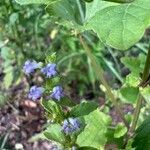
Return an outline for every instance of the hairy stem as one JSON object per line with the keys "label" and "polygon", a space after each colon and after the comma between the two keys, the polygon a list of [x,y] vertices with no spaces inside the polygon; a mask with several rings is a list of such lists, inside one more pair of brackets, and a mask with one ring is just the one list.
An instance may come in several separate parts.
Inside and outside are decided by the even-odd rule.
{"label": "hairy stem", "polygon": [[[129,138],[131,138],[136,128],[140,113],[142,102],[143,98],[141,94],[139,93],[137,100],[137,102],[135,110],[133,116],[133,120],[130,128],[127,134],[125,142],[125,148],[128,142]],[[142,84],[146,82],[149,76],[150,68],[150,46],[149,48],[146,61],[145,63],[144,72],[143,70],[142,83],[141,81],[140,86],[142,86]]]}
{"label": "hairy stem", "polygon": [[150,71],[150,46],[149,48],[146,61],[144,70],[142,80],[144,82],[148,79]]}
{"label": "hairy stem", "polygon": [[129,135],[132,135],[135,130],[138,120],[139,116],[142,103],[142,95],[140,94],[139,93],[137,101],[136,108],[133,115],[133,121],[131,127],[129,131]]}
{"label": "hairy stem", "polygon": [[[136,127],[139,116],[142,103],[142,98],[141,94],[139,94],[136,107],[134,112],[134,116],[132,124],[130,129],[130,133],[133,133]],[[149,48],[146,61],[143,73],[142,79],[142,83],[143,83],[148,79],[150,70],[150,46]]]}
{"label": "hairy stem", "polygon": [[96,71],[97,76],[102,83],[106,89],[108,97],[109,97],[116,109],[119,115],[127,128],[129,128],[129,124],[128,123],[124,117],[124,116],[119,106],[117,101],[112,92],[111,89],[108,84],[103,75],[104,75],[104,72],[100,65],[96,62],[96,58],[94,56],[91,52],[90,48],[88,46],[84,41],[82,37],[80,35],[80,41],[83,46],[83,47],[85,50],[87,54],[87,55],[90,59],[93,66],[95,73]]}

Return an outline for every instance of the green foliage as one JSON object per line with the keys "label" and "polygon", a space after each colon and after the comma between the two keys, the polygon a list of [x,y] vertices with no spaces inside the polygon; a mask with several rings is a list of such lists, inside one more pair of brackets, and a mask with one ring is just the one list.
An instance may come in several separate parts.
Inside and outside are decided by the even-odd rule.
{"label": "green foliage", "polygon": [[150,150],[150,118],[147,118],[141,125],[141,127],[140,125],[136,131],[136,133],[133,144],[132,145],[135,149],[136,150]]}
{"label": "green foliage", "polygon": [[[33,4],[45,4],[49,3],[50,0],[17,0],[15,1],[22,5]],[[52,0],[50,1],[54,1],[56,0]]]}
{"label": "green foliage", "polygon": [[[47,35],[49,31],[50,30],[43,30],[47,28],[48,22],[48,16],[46,16],[45,12],[42,7],[27,6],[23,7],[19,5],[14,1],[5,0],[1,0],[3,1],[0,1],[0,33],[1,31],[0,40],[0,75],[2,74],[1,82],[0,84],[1,90],[6,94],[4,95],[10,96],[7,93],[8,88],[15,86],[22,81],[22,71],[23,63],[28,59],[34,59],[36,56],[36,59],[40,60],[44,60],[46,51],[43,52],[43,48],[47,50],[48,53],[49,49],[50,49],[49,44],[46,44],[45,35]],[[10,98],[5,98],[8,99]]]}
{"label": "green foliage", "polygon": [[[117,49],[124,50],[128,49],[130,47],[136,43],[143,35],[145,30],[149,25],[150,24],[149,9],[150,7],[149,0],[134,0],[133,2],[120,0],[114,2],[130,2],[132,3],[120,5],[122,4],[115,4],[111,2],[107,2],[96,0],[90,3],[86,3],[85,5],[86,9],[85,10],[83,6],[82,8],[82,3],[77,0],[78,1],[73,1],[69,0],[69,1],[60,0],[48,5],[48,9],[50,13],[57,17],[61,18],[65,21],[67,21],[67,25],[74,26],[78,28],[83,24],[82,29],[86,30],[90,30],[91,29],[95,32],[96,32],[100,39],[105,43]],[[25,0],[21,0],[21,4],[26,2]],[[35,1],[30,1],[30,3],[35,3]],[[79,16],[75,16],[79,14],[81,15]],[[136,11],[136,15],[135,17],[135,13]]]}
{"label": "green foliage", "polygon": [[61,130],[61,126],[58,124],[51,124],[44,132],[45,137],[50,140],[53,141],[63,144],[65,143],[65,137]]}
{"label": "green foliage", "polygon": [[103,0],[106,1],[119,3],[129,3],[135,1],[133,0]]}
{"label": "green foliage", "polygon": [[5,95],[1,92],[0,93],[0,107],[4,105],[6,100],[6,99]]}
{"label": "green foliage", "polygon": [[123,87],[120,89],[121,99],[127,103],[131,103],[132,104],[136,103],[137,98],[139,93],[139,89],[135,87]]}
{"label": "green foliage", "polygon": [[[69,144],[68,137],[63,134],[61,125],[60,125],[64,118],[67,117],[78,117],[82,123],[82,125],[84,128],[79,134],[78,132],[77,138],[74,139],[76,144],[80,147],[84,149],[84,147],[89,147],[99,149],[103,148],[107,139],[105,136],[105,135],[107,131],[107,127],[111,122],[111,121],[110,117],[103,113],[98,109],[97,108],[97,104],[93,102],[84,102],[73,107],[69,113],[68,111],[69,115],[67,114],[65,114],[61,115],[62,111],[61,107],[57,105],[54,101],[50,101],[42,100],[42,104],[48,114],[47,116],[49,117],[50,114],[54,115],[53,116],[53,122],[57,122],[58,123],[49,125],[43,133],[47,139],[54,141],[67,146],[67,142]],[[52,120],[52,118],[49,118],[50,119]],[[59,121],[58,119],[59,117]],[[91,133],[92,131],[92,135]]]}
{"label": "green foliage", "polygon": [[90,147],[79,147],[81,148],[77,148],[77,150],[97,150],[97,149]]}
{"label": "green foliage", "polygon": [[55,122],[59,122],[59,123],[63,120],[64,116],[64,114],[62,108],[55,102],[51,100],[47,101],[49,100],[42,100],[42,105],[46,111],[48,115],[47,115],[49,119],[53,120]]}
{"label": "green foliage", "polygon": [[86,2],[92,2],[94,0],[83,0]]}
{"label": "green foliage", "polygon": [[83,102],[78,105],[75,106],[75,108],[74,106],[70,112],[70,116],[77,117],[78,117],[82,116],[87,115],[96,109],[98,106],[95,102]]}
{"label": "green foliage", "polygon": [[119,138],[123,136],[127,133],[127,128],[121,123],[117,125],[114,133],[114,138]]}
{"label": "green foliage", "polygon": [[141,94],[148,104],[150,104],[150,86],[148,86],[144,88],[140,88],[140,92]]}
{"label": "green foliage", "polygon": [[[108,145],[112,145],[115,144],[116,145],[118,149],[122,149],[123,147],[124,140],[123,142],[124,137],[122,136],[119,138],[115,138],[114,133],[115,135],[115,131],[117,134],[116,128],[110,128],[109,130],[108,128],[106,135],[107,139],[106,146]],[[119,134],[122,135],[124,134]],[[124,130],[123,128],[122,130]]]}
{"label": "green foliage", "polygon": [[130,71],[135,74],[138,74],[143,71],[141,70],[144,68],[140,68],[141,62],[142,61],[138,58],[134,57],[123,57],[121,60],[122,63],[128,68],[129,68]]}
{"label": "green foliage", "polygon": [[130,74],[126,76],[126,80],[124,84],[120,90],[118,91],[120,94],[120,98],[126,102],[133,104],[135,104],[139,93],[141,94],[148,104],[149,104],[149,92],[150,94],[149,86],[142,88],[142,87],[140,88],[138,87],[141,81],[141,74],[143,69],[144,71],[144,67],[145,59],[146,61],[145,55],[141,54],[137,57],[132,57],[126,56],[121,59],[121,62],[129,69],[131,73]]}
{"label": "green foliage", "polygon": [[[46,55],[45,63],[53,63],[57,62],[56,53],[52,53],[56,48],[60,54],[58,69],[58,72],[65,68],[64,76],[67,76],[67,80],[61,83],[70,83],[79,77],[79,81],[76,80],[76,86],[74,89],[78,94],[83,96],[83,91],[79,84],[86,83],[85,88],[89,87],[89,83],[91,84],[95,95],[97,89],[95,88],[96,77],[91,61],[85,54],[79,43],[79,39],[75,37],[66,36],[70,30],[64,29],[60,31],[61,27],[55,26],[52,25],[52,32],[50,31],[51,27],[46,28],[47,21],[55,22],[68,28],[74,29],[72,33],[76,35],[80,32],[84,32],[83,36],[87,42],[87,46],[92,49],[97,61],[104,66],[108,69],[115,75],[119,82],[118,91],[114,91],[116,100],[118,97],[125,102],[135,104],[139,94],[141,94],[146,101],[149,102],[150,92],[149,86],[142,88],[138,87],[141,80],[141,74],[144,68],[145,60],[145,55],[140,55],[136,58],[127,56],[121,59],[121,62],[132,72],[127,76],[125,82],[120,74],[121,66],[116,58],[116,53],[110,48],[105,48],[105,44],[114,48],[122,50],[127,50],[137,42],[143,35],[145,30],[150,24],[149,10],[150,6],[149,0],[42,0],[14,0],[21,5],[34,4],[44,4],[45,7],[48,14],[44,14],[42,8],[43,6],[38,9],[32,5],[25,8],[18,5],[16,7],[12,1],[5,1],[9,7],[0,7],[1,11],[6,9],[8,13],[6,14],[1,13],[0,16],[3,24],[2,29],[7,29],[0,38],[0,42],[1,56],[4,62],[2,68],[5,75],[3,81],[5,88],[9,88],[12,84],[17,82],[21,76],[20,72],[16,76],[16,70],[21,67],[26,58],[34,58],[44,62],[43,56]],[[112,128],[111,123],[111,118],[100,110],[95,102],[83,102],[79,104],[76,104],[68,97],[63,98],[59,101],[53,101],[53,99],[47,99],[46,95],[51,93],[54,86],[58,85],[61,81],[61,75],[50,79],[46,79],[45,87],[46,91],[43,99],[41,103],[46,112],[45,114],[50,124],[37,138],[47,139],[63,145],[66,150],[75,146],[79,149],[95,150],[97,149],[102,150],[107,147],[107,144],[116,144],[118,148],[123,148],[125,138],[128,130],[123,124],[119,124],[110,131],[109,127]],[[143,148],[150,149],[149,132],[149,121],[145,121],[137,130],[133,145],[138,150]],[[63,122],[70,117],[78,119],[82,126],[78,132],[68,134],[62,131]],[[107,59],[103,56],[107,54],[106,49],[108,50],[114,62],[111,60],[109,55]],[[94,34],[88,30],[93,30],[102,42],[100,44]],[[127,149],[131,149],[132,138],[127,144]],[[44,42],[48,39],[41,38],[43,37],[50,38],[51,44]],[[108,106],[103,105],[100,109],[105,111]],[[107,93],[112,99],[111,92],[111,88]],[[65,54],[62,56],[61,50],[65,50]],[[106,82],[101,74],[100,78]],[[5,98],[0,95],[0,100]],[[99,73],[97,67],[96,68],[96,73]],[[32,6],[35,10],[35,12],[32,11]],[[43,53],[43,49],[48,50]],[[51,50],[51,55],[47,55]],[[120,88],[120,83],[124,84]],[[12,67],[15,63],[16,68]],[[103,89],[109,89],[109,86],[107,87]],[[95,44],[91,44],[94,40]],[[107,101],[105,105],[109,105]],[[48,13],[51,17],[49,19]],[[114,68],[116,64],[117,69]],[[35,36],[31,38],[33,34]],[[98,48],[100,45],[100,51]],[[6,37],[7,41],[3,36]]]}
{"label": "green foliage", "polygon": [[106,141],[107,140],[105,135],[107,131],[107,128],[111,121],[110,117],[99,111],[99,109],[96,110],[92,112],[88,115],[84,116],[85,123],[86,125],[83,131],[78,136],[77,140],[77,144],[81,147],[86,146],[90,146],[94,148],[101,149],[103,149]]}

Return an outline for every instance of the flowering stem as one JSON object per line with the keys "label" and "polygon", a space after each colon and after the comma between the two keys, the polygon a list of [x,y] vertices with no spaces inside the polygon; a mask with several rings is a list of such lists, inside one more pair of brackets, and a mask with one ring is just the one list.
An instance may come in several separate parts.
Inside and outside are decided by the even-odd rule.
{"label": "flowering stem", "polygon": [[101,66],[97,64],[96,60],[94,56],[91,52],[90,48],[88,46],[84,41],[82,37],[80,35],[80,41],[83,46],[83,47],[85,50],[87,54],[90,59],[94,69],[99,79],[102,83],[106,89],[108,97],[109,97],[116,109],[119,115],[127,128],[129,128],[129,124],[128,123],[124,117],[124,116],[119,106],[117,101],[112,92],[111,89],[108,84],[103,75],[104,75],[104,72]]}

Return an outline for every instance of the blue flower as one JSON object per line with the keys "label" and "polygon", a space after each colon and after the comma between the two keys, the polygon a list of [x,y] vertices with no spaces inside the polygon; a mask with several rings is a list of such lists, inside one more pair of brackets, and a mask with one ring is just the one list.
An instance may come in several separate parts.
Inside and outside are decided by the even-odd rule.
{"label": "blue flower", "polygon": [[65,119],[63,123],[62,129],[64,133],[69,134],[73,133],[80,130],[81,126],[81,125],[78,119],[74,118],[67,118],[69,119]]}
{"label": "blue flower", "polygon": [[50,63],[48,64],[47,65],[47,66],[41,69],[41,71],[45,76],[46,74],[47,79],[48,78],[55,76],[57,73],[56,68],[56,64]]}
{"label": "blue flower", "polygon": [[62,87],[61,86],[57,86],[53,88],[52,93],[50,96],[50,97],[55,99],[59,101],[63,96],[64,98],[64,93]]}
{"label": "blue flower", "polygon": [[34,72],[35,70],[36,69],[40,67],[39,64],[38,62],[37,64],[37,62],[33,60],[34,61],[27,60],[24,65],[23,68],[23,69],[26,75],[27,74],[28,75]]}
{"label": "blue flower", "polygon": [[35,86],[32,86],[30,89],[28,96],[29,99],[36,100],[41,98],[44,91],[44,88]]}

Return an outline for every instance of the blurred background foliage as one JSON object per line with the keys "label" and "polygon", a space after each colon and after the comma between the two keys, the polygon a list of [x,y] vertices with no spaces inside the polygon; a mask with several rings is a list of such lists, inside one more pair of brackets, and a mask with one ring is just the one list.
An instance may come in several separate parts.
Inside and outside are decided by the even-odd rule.
{"label": "blurred background foliage", "polygon": [[[102,93],[99,92],[99,85],[97,81],[96,76],[92,67],[89,59],[86,55],[84,50],[81,45],[79,39],[76,35],[76,31],[67,29],[65,27],[59,26],[49,16],[45,11],[44,6],[35,5],[19,6],[15,1],[11,0],[1,0],[0,5],[0,65],[0,86],[2,94],[0,100],[3,101],[4,97],[8,95],[8,90],[9,88],[18,84],[23,80],[22,70],[22,66],[26,59],[34,59],[37,61],[44,61],[45,56],[53,52],[56,52],[58,57],[58,67],[60,71],[64,73],[64,76],[68,76],[66,81],[69,88],[71,86],[71,90],[74,94],[87,99],[92,99],[101,95]],[[120,61],[120,58],[124,56],[138,56],[139,52],[146,53],[147,43],[149,36],[145,36],[142,41],[132,48],[130,52],[129,51],[123,52],[115,51],[111,48],[106,46],[97,39],[96,35],[92,32],[88,31],[84,35],[87,42],[90,46],[99,63],[101,64],[106,72],[105,76],[113,87],[117,89],[120,87],[129,71]]]}
{"label": "blurred background foliage", "polygon": [[[16,100],[16,96],[13,95],[16,89],[26,90],[27,87],[33,83],[28,82],[28,77],[25,78],[22,71],[22,66],[27,59],[33,59],[37,61],[44,61],[46,56],[56,51],[59,72],[63,74],[64,77],[65,89],[74,100],[78,102],[83,99],[97,101],[101,106],[105,103],[105,108],[102,107],[103,111],[108,113],[112,106],[109,102],[105,101],[105,97],[103,91],[105,91],[102,86],[100,86],[90,60],[85,53],[75,30],[69,29],[66,28],[57,24],[57,19],[53,20],[45,10],[44,6],[32,5],[20,6],[13,0],[1,0],[0,3],[0,106],[2,106],[10,100],[12,102]],[[98,61],[102,66],[105,71],[104,75],[112,88],[114,93],[115,94],[126,103],[134,105],[136,97],[139,92],[136,87],[140,79],[139,76],[143,69],[144,60],[147,53],[148,45],[150,38],[149,30],[147,30],[144,36],[139,43],[132,47],[130,51],[121,52],[113,49],[101,43],[97,37],[93,32],[89,31],[84,32],[84,38]],[[141,122],[145,117],[149,115],[149,106],[147,106],[142,108]],[[6,135],[0,138],[0,145],[5,146],[6,139]],[[127,107],[126,106],[125,111],[130,112],[133,110]],[[18,100],[22,100],[23,95],[22,93]],[[26,84],[25,89],[19,85]]]}

